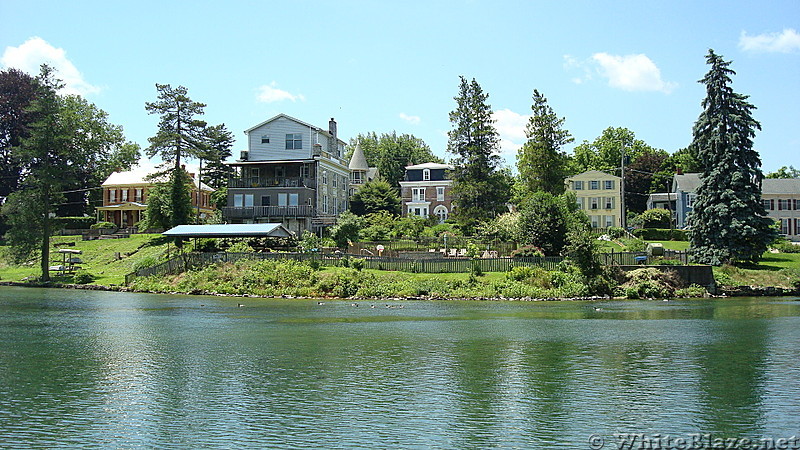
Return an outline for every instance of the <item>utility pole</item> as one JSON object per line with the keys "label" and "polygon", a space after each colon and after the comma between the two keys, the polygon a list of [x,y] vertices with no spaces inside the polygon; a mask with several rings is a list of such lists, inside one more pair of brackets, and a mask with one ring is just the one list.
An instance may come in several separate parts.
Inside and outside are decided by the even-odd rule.
{"label": "utility pole", "polygon": [[622,227],[627,233],[626,203],[625,205],[625,146],[626,145],[622,144],[621,149],[621,180],[620,184],[621,192],[621,197],[620,201],[621,207],[621,221]]}

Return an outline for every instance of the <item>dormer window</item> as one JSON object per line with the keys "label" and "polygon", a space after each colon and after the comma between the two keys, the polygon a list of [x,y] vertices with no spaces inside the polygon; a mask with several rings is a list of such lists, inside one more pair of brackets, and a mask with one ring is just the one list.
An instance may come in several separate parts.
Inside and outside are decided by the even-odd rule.
{"label": "dormer window", "polygon": [[430,179],[430,169],[424,169],[423,172],[423,181],[429,181]]}

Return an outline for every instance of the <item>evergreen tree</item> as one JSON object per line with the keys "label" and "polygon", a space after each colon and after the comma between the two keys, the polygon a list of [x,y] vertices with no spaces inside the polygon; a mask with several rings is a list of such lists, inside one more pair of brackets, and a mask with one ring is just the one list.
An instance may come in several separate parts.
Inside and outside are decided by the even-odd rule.
{"label": "evergreen tree", "polygon": [[574,140],[568,131],[562,128],[564,123],[564,118],[559,118],[548,104],[546,99],[538,90],[534,90],[533,95],[532,115],[526,127],[526,136],[529,140],[518,150],[517,163],[520,179],[528,192],[544,191],[556,195],[563,193],[565,189],[564,180],[567,176],[568,166],[568,155],[560,149]]}
{"label": "evergreen tree", "polygon": [[228,130],[224,124],[219,125],[209,126],[206,131],[206,140],[207,150],[201,154],[202,160],[206,161],[207,165],[203,167],[201,177],[202,181],[216,190],[227,186],[229,177],[235,172],[232,167],[223,162],[232,156],[232,149],[234,142],[233,134]]}
{"label": "evergreen tree", "polygon": [[[149,114],[160,114],[160,119],[157,134],[149,139],[150,146],[145,150],[150,157],[158,154],[166,164],[172,163],[173,167],[166,171],[170,173],[168,194],[169,208],[160,207],[159,211],[170,214],[169,220],[161,221],[163,225],[175,226],[188,223],[192,220],[191,201],[185,201],[190,196],[186,180],[187,175],[181,165],[181,159],[192,157],[199,159],[209,155],[209,135],[206,122],[196,118],[204,113],[205,104],[193,101],[188,97],[186,88],[182,86],[173,89],[170,85],[155,84],[159,93],[157,102],[147,102],[145,107]],[[147,218],[151,225],[153,219]]]}
{"label": "evergreen tree", "polygon": [[759,155],[753,148],[753,138],[760,125],[752,116],[751,111],[756,108],[747,101],[748,96],[734,92],[731,86],[731,76],[736,73],[729,68],[730,63],[710,49],[706,59],[711,68],[700,82],[705,84],[707,94],[702,103],[703,110],[694,126],[692,147],[696,149],[702,168],[701,181],[689,220],[691,245],[697,262],[715,265],[726,263],[753,262],[758,260],[775,237],[772,220],[768,218],[761,202],[761,184],[763,177]]}
{"label": "evergreen tree", "polygon": [[452,189],[455,206],[453,215],[465,233],[473,233],[478,223],[487,221],[506,210],[505,204],[510,196],[510,179],[499,169],[500,159],[497,153],[499,145],[499,135],[493,124],[492,111],[490,106],[487,102],[488,96],[474,78],[469,82],[462,76],[460,80],[459,94],[454,98],[457,103],[456,109],[449,114],[453,128],[448,134],[448,152],[455,154]]}
{"label": "evergreen tree", "polygon": [[389,185],[389,183],[383,180],[374,180],[364,183],[350,199],[350,210],[355,214],[361,216],[381,211],[386,211],[394,215],[400,215],[401,201],[396,190]]}

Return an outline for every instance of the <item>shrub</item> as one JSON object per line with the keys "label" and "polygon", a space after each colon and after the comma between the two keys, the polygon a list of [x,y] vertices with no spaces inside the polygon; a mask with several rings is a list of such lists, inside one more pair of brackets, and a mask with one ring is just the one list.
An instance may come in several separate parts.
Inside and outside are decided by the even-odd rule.
{"label": "shrub", "polygon": [[88,272],[84,270],[78,270],[73,277],[73,282],[77,284],[87,284],[91,283],[95,279],[94,275],[93,275]]}
{"label": "shrub", "polygon": [[648,298],[665,298],[674,296],[680,284],[680,279],[674,271],[664,271],[654,268],[644,268],[631,271],[626,274],[628,280],[621,286],[626,296],[631,299]]}
{"label": "shrub", "polygon": [[240,240],[231,245],[226,251],[232,253],[250,253],[256,251],[252,247],[245,242]]}
{"label": "shrub", "polygon": [[800,245],[793,244],[785,238],[782,238],[777,240],[773,243],[772,247],[778,250],[783,253],[800,253]]}
{"label": "shrub", "polygon": [[55,217],[54,220],[56,228],[71,229],[88,229],[94,224],[96,219],[93,217]]}
{"label": "shrub", "polygon": [[544,252],[539,248],[533,245],[527,245],[515,250],[511,254],[512,258],[540,257],[544,257]]}
{"label": "shrub", "polygon": [[355,258],[351,261],[350,265],[351,267],[360,272],[364,267],[365,266],[365,262],[363,259]]}
{"label": "shrub", "polygon": [[650,209],[645,211],[636,218],[635,222],[644,228],[667,228],[671,225],[672,213],[666,209],[656,208],[654,209]]}
{"label": "shrub", "polygon": [[707,292],[706,288],[696,284],[693,284],[686,288],[678,289],[675,293],[675,297],[694,298],[701,298],[707,296],[708,292]]}
{"label": "shrub", "polygon": [[671,229],[645,228],[643,229],[639,229],[633,230],[632,234],[641,239],[648,240],[659,240],[663,241],[667,240],[680,241],[685,241],[689,239],[685,230]]}
{"label": "shrub", "polygon": [[99,223],[95,223],[90,226],[90,229],[117,229],[116,225],[110,222],[97,222]]}
{"label": "shrub", "polygon": [[158,259],[154,256],[150,255],[141,258],[135,261],[132,267],[132,269],[134,272],[144,268],[150,267],[154,266],[159,263]]}
{"label": "shrub", "polygon": [[470,272],[471,274],[477,277],[480,277],[484,275],[481,264],[479,260],[473,260],[471,265]]}
{"label": "shrub", "polygon": [[606,229],[606,233],[610,238],[614,239],[618,239],[626,235],[625,230],[621,227],[610,227]]}

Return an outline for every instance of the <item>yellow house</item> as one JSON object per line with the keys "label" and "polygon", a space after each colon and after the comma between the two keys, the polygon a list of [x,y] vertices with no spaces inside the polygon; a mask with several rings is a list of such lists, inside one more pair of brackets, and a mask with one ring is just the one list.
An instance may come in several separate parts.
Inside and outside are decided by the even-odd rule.
{"label": "yellow house", "polygon": [[592,228],[622,227],[621,194],[620,177],[614,176],[601,171],[591,170],[566,178],[566,190],[576,193],[577,202],[580,207],[589,216]]}

